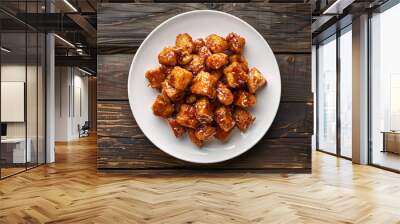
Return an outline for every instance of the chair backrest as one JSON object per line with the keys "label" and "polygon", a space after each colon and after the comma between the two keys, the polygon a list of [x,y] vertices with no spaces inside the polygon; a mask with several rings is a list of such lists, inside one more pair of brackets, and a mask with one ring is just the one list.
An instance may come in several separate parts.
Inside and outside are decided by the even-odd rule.
{"label": "chair backrest", "polygon": [[89,129],[90,128],[89,121],[85,121],[84,125],[81,127],[84,128]]}

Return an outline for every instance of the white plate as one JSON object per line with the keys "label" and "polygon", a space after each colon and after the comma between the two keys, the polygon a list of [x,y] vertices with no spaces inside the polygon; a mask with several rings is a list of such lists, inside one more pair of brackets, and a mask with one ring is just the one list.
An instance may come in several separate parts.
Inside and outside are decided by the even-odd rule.
{"label": "white plate", "polygon": [[[131,64],[128,81],[128,95],[131,108],[137,124],[150,141],[163,151],[176,158],[195,163],[214,163],[224,161],[235,157],[247,151],[263,137],[273,122],[279,106],[281,91],[281,82],[279,68],[275,57],[267,42],[251,25],[236,17],[223,12],[207,10],[198,10],[177,15],[162,23],[149,34],[138,50]],[[255,123],[244,133],[240,133],[237,127],[225,144],[216,140],[212,140],[200,148],[191,143],[186,134],[179,139],[175,137],[166,120],[153,115],[151,107],[154,100],[159,93],[148,86],[148,82],[144,75],[147,70],[158,66],[157,54],[165,47],[174,45],[176,36],[180,33],[188,33],[194,38],[205,37],[210,34],[214,33],[224,37],[231,32],[235,32],[247,39],[244,54],[248,61],[250,67],[256,67],[265,75],[268,81],[268,86],[257,92],[257,105],[250,111],[256,118]]]}

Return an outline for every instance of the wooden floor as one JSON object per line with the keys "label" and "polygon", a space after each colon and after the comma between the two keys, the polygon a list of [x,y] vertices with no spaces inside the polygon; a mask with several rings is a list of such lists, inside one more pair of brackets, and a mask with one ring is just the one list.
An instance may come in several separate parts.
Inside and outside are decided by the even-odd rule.
{"label": "wooden floor", "polygon": [[0,181],[0,223],[170,223],[174,224],[183,223],[364,223],[400,223],[400,175],[368,166],[353,165],[348,161],[321,153],[313,153],[313,174],[234,174],[214,176],[161,177],[157,178],[145,177],[136,177],[125,175],[96,173],[96,146],[94,137],[86,140],[57,145],[57,160],[55,164],[40,167]]}
{"label": "wooden floor", "polygon": [[373,163],[381,166],[390,168],[396,170],[400,170],[400,155],[398,154],[393,153],[389,152],[382,152],[379,150],[374,150],[373,155]]}

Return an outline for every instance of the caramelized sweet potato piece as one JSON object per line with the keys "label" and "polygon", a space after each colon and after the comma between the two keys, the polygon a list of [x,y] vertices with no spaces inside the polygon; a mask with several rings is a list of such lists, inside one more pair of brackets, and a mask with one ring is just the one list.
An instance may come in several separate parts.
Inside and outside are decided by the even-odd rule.
{"label": "caramelized sweet potato piece", "polygon": [[194,74],[196,74],[205,69],[205,62],[201,57],[197,55],[193,55],[192,58],[191,62],[185,66],[186,69],[190,71]]}
{"label": "caramelized sweet potato piece", "polygon": [[249,92],[254,94],[259,88],[267,84],[267,81],[259,70],[255,68],[252,68],[250,71],[249,76],[249,80],[248,78],[247,84]]}
{"label": "caramelized sweet potato piece", "polygon": [[213,120],[213,106],[209,101],[207,98],[201,98],[195,103],[196,115],[197,120],[202,123],[211,123]]}
{"label": "caramelized sweet potato piece", "polygon": [[243,50],[245,46],[245,39],[237,34],[232,32],[227,35],[226,39],[228,42],[229,46],[229,50],[233,52],[234,53],[241,53]]}
{"label": "caramelized sweet potato piece", "polygon": [[188,132],[189,140],[190,138],[191,142],[200,147],[204,144],[204,141],[201,140],[197,138],[196,134],[196,130],[194,129],[189,129]]}
{"label": "caramelized sweet potato piece", "polygon": [[165,73],[163,73],[161,68],[160,67],[156,67],[158,68],[148,70],[145,74],[145,76],[148,80],[149,82],[149,86],[156,89],[160,89],[161,88],[161,84],[164,80],[166,76]]}
{"label": "caramelized sweet potato piece", "polygon": [[193,79],[193,83],[191,87],[191,89],[192,93],[200,95],[210,97],[208,98],[214,99],[216,94],[216,88],[217,82],[218,80],[213,76],[212,76],[207,72],[202,71]]}
{"label": "caramelized sweet potato piece", "polygon": [[192,38],[189,34],[185,33],[181,33],[183,34],[178,34],[176,38],[176,43],[174,44],[178,47],[186,49],[189,53],[192,53],[194,49],[194,44]]}
{"label": "caramelized sweet potato piece", "polygon": [[219,53],[223,52],[229,48],[229,44],[228,43],[224,38],[219,36],[215,34],[210,34],[212,35],[207,36],[206,41],[206,46],[214,53]]}
{"label": "caramelized sweet potato piece", "polygon": [[216,134],[216,128],[212,127],[213,126],[203,125],[205,126],[200,126],[200,127],[196,129],[195,134],[196,138],[202,141],[206,141],[210,139],[210,138]]}
{"label": "caramelized sweet potato piece", "polygon": [[180,109],[176,117],[176,121],[181,125],[185,127],[191,128],[196,129],[199,123],[196,118],[195,108],[193,106],[186,104],[182,104],[180,107]]}
{"label": "caramelized sweet potato piece", "polygon": [[166,118],[170,117],[174,112],[175,111],[174,107],[171,102],[166,96],[162,95],[158,95],[152,106],[153,113],[157,116],[163,117]]}
{"label": "caramelized sweet potato piece", "polygon": [[171,74],[169,78],[170,82],[171,85],[178,90],[184,90],[188,87],[192,80],[193,76],[191,72],[178,66],[175,66],[173,70],[172,69]]}
{"label": "caramelized sweet potato piece", "polygon": [[234,62],[229,65],[230,66],[225,67],[224,72],[228,85],[232,88],[236,88],[245,85],[248,79],[248,75],[244,70],[242,66],[242,65],[237,62]]}
{"label": "caramelized sweet potato piece", "polygon": [[231,130],[235,125],[235,122],[231,112],[230,108],[229,108],[225,106],[221,106],[217,108],[214,113],[215,115],[215,120],[221,129],[222,129],[227,132]]}
{"label": "caramelized sweet potato piece", "polygon": [[218,126],[216,129],[216,132],[214,136],[215,138],[222,142],[224,142],[229,138],[230,134],[231,133],[233,129],[229,130],[230,131],[225,131]]}
{"label": "caramelized sweet potato piece", "polygon": [[162,94],[166,96],[171,100],[174,102],[176,102],[183,99],[184,95],[184,91],[180,90],[178,90],[175,88],[170,84],[168,79],[166,79],[161,85],[162,88],[161,89]]}
{"label": "caramelized sweet potato piece", "polygon": [[255,105],[256,103],[256,96],[250,93],[243,90],[239,90],[239,91],[235,93],[235,98],[234,105],[244,108],[249,108]]}
{"label": "caramelized sweet potato piece", "polygon": [[173,48],[169,47],[166,47],[159,53],[158,58],[160,64],[168,66],[175,66],[177,63],[177,55]]}
{"label": "caramelized sweet potato piece", "polygon": [[236,124],[236,126],[243,132],[245,132],[251,124],[255,121],[255,117],[254,117],[247,111],[243,109],[239,108],[235,108],[234,115],[233,114]]}
{"label": "caramelized sweet potato piece", "polygon": [[226,54],[222,53],[217,53],[215,54],[210,55],[212,56],[207,57],[206,63],[207,67],[212,69],[216,70],[220,68],[228,63],[228,57]]}
{"label": "caramelized sweet potato piece", "polygon": [[174,133],[174,135],[178,138],[182,136],[186,131],[186,129],[177,122],[176,119],[170,118],[169,117],[168,122],[169,124]]}
{"label": "caramelized sweet potato piece", "polygon": [[199,38],[193,41],[194,47],[193,53],[199,53],[200,49],[205,46],[205,42],[204,42],[203,38]]}
{"label": "caramelized sweet potato piece", "polygon": [[229,105],[232,104],[233,100],[234,100],[234,96],[231,91],[226,85],[221,82],[218,82],[216,91],[217,93],[217,98],[219,101],[220,102],[225,105]]}

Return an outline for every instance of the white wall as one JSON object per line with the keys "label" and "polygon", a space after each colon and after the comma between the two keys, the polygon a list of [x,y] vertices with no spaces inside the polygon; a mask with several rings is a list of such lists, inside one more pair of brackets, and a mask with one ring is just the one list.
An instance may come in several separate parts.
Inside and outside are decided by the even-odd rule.
{"label": "white wall", "polygon": [[[44,75],[41,66],[31,65],[25,66],[25,64],[11,63],[1,65],[1,82],[24,82],[26,86],[26,104],[22,108],[22,113],[26,113],[26,120],[21,122],[7,122],[7,138],[25,138],[25,134],[29,140],[31,149],[32,161],[36,163],[36,158],[40,158],[38,162],[43,163],[44,161],[44,152],[45,148],[44,135],[45,134],[44,127],[45,123],[44,118],[44,92],[43,85],[44,87],[43,79]],[[1,108],[2,111],[7,110],[12,110],[12,108]],[[6,111],[10,113],[14,111]],[[38,152],[40,156],[36,156]],[[7,97],[6,95],[1,97]]]}
{"label": "white wall", "polygon": [[55,70],[55,141],[67,141],[68,139],[69,125],[68,120],[69,122],[69,94],[68,96],[70,80],[69,69],[68,67],[56,67]]}
{"label": "white wall", "polygon": [[[36,134],[36,123],[37,117],[36,113],[32,113],[32,111],[36,111],[37,104],[36,85],[36,79],[32,79],[31,74],[36,74],[36,66],[29,66],[25,67],[25,65],[13,64],[5,64],[1,66],[1,81],[5,82],[10,81],[26,82],[25,77],[26,79],[26,68],[28,73],[28,78],[27,97],[27,108],[28,132],[28,138],[30,133],[33,133],[33,130],[35,130],[35,136]],[[7,122],[7,137],[25,137],[25,122]],[[0,108],[3,110],[7,110],[7,108]],[[32,131],[29,129],[32,128]]]}
{"label": "white wall", "polygon": [[83,125],[88,119],[88,78],[81,72],[75,68],[69,67],[56,67],[55,76],[56,81],[55,82],[55,141],[67,141],[79,138],[78,125]]}
{"label": "white wall", "polygon": [[[11,64],[7,65],[2,65],[1,68],[1,81],[18,81],[25,82],[25,65]],[[7,137],[25,137],[25,123],[23,122],[15,122],[10,123],[7,123]],[[0,109],[4,110],[7,108],[2,108]]]}

